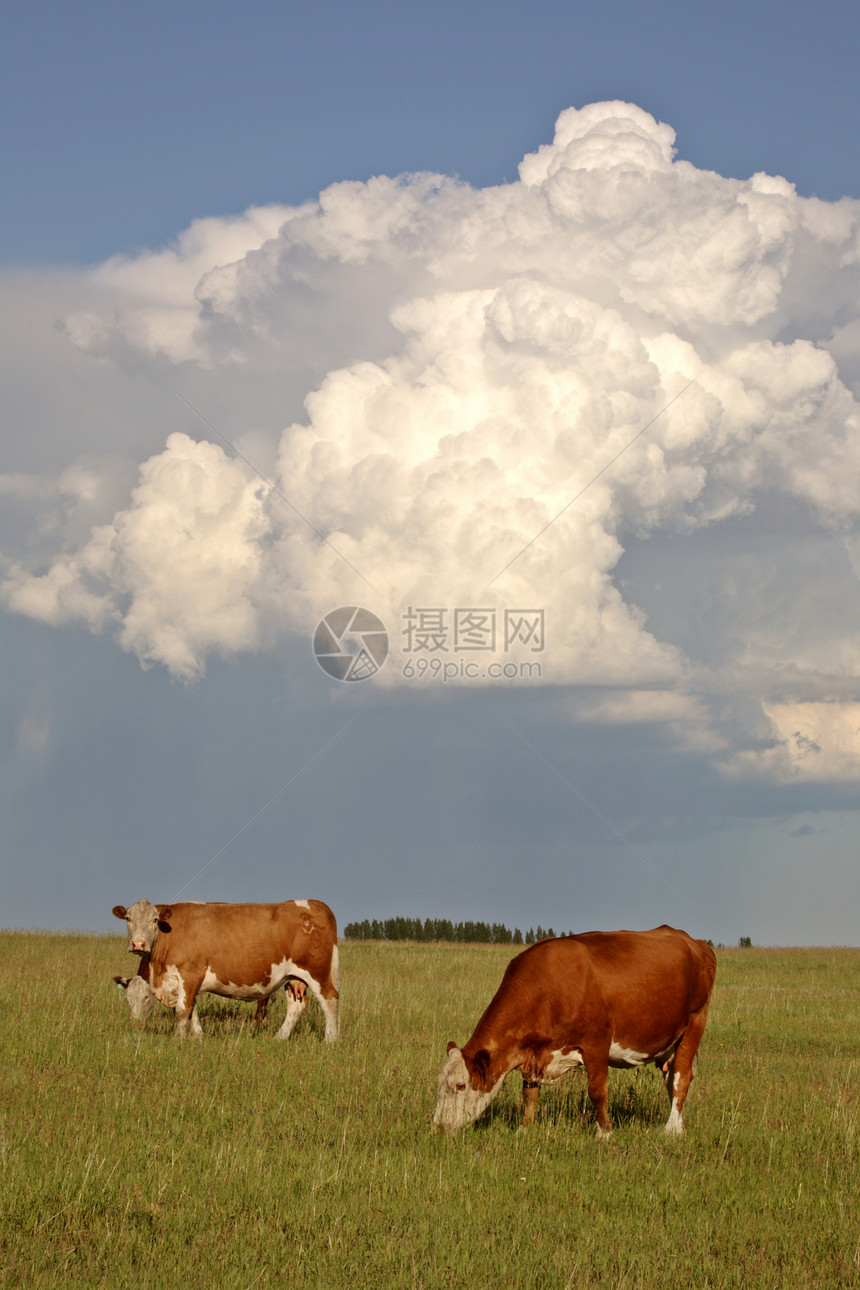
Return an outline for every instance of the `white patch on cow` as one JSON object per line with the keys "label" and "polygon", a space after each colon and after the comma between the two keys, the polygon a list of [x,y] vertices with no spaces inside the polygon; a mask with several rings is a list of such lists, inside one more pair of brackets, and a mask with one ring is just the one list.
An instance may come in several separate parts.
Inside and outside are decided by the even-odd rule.
{"label": "white patch on cow", "polygon": [[615,1067],[625,1068],[641,1065],[653,1059],[652,1055],[623,1047],[613,1041],[609,1051],[609,1064]]}
{"label": "white patch on cow", "polygon": [[213,993],[226,997],[248,1002],[270,997],[291,977],[300,979],[316,992],[320,987],[307,971],[299,967],[290,958],[286,957],[279,962],[272,963],[259,980],[243,984],[221,980],[211,966],[207,966],[200,988],[200,993]]}
{"label": "white patch on cow", "polygon": [[612,1139],[612,1129],[605,1129],[598,1123],[596,1126],[596,1138],[600,1141],[606,1141]]}
{"label": "white patch on cow", "polygon": [[441,1128],[447,1133],[453,1133],[478,1119],[496,1094],[504,1079],[504,1074],[488,1092],[474,1089],[469,1082],[469,1073],[461,1051],[453,1047],[438,1078],[439,1094],[433,1120],[434,1128]]}
{"label": "white patch on cow", "polygon": [[310,904],[308,900],[304,899],[300,899],[293,902],[296,906],[303,908],[310,911]]}
{"label": "white patch on cow", "polygon": [[673,1098],[671,1112],[665,1128],[665,1132],[670,1135],[679,1136],[683,1134],[685,1130],[682,1112],[677,1103],[677,1098]]}
{"label": "white patch on cow", "polygon": [[305,983],[317,999],[320,1000],[320,984],[306,969],[299,966],[291,958],[284,958],[280,963],[272,965],[270,969],[270,987],[276,987],[282,985],[290,978],[297,979]]}
{"label": "white patch on cow", "polygon": [[223,987],[216,974],[207,966],[200,988],[200,992],[205,992],[220,993]]}
{"label": "white patch on cow", "polygon": [[542,1082],[555,1082],[571,1069],[584,1064],[581,1051],[575,1050],[565,1053],[560,1049],[554,1051],[541,1077]]}
{"label": "white patch on cow", "polygon": [[160,983],[154,989],[155,996],[167,1007],[173,1009],[184,1006],[185,1000],[185,988],[182,976],[175,964],[170,964],[164,970]]}
{"label": "white patch on cow", "polygon": [[680,1072],[676,1072],[674,1075],[673,1086],[673,1091],[676,1093],[680,1083],[681,1076]]}
{"label": "white patch on cow", "polygon": [[264,981],[241,985],[231,982],[221,981],[211,967],[207,967],[199,992],[204,993],[213,993],[223,997],[231,998],[241,1001],[256,1001],[261,998],[271,996],[278,987]]}

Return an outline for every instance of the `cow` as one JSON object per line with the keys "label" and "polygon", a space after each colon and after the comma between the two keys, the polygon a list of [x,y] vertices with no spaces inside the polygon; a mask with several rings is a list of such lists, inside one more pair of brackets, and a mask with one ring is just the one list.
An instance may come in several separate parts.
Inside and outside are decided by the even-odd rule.
{"label": "cow", "polygon": [[584,1065],[597,1123],[597,1138],[610,1138],[613,1128],[606,1109],[609,1067],[628,1068],[653,1062],[662,1073],[672,1107],[665,1131],[676,1136],[684,1132],[683,1108],[693,1076],[693,1061],[704,1031],[716,969],[716,958],[708,943],[665,925],[649,931],[592,932],[539,941],[510,961],[498,990],[462,1050],[450,1041],[447,1059],[438,1079],[438,1099],[432,1126],[452,1133],[478,1119],[511,1071],[520,1070],[523,1078],[523,1125],[534,1121],[541,1084],[555,1083],[570,1069]]}
{"label": "cow", "polygon": [[116,905],[112,914],[128,923],[128,950],[142,957],[138,974],[127,985],[133,1015],[147,1016],[156,999],[175,1011],[175,1034],[183,1039],[189,1031],[198,1038],[202,1033],[196,1006],[197,994],[208,992],[243,1001],[264,1002],[286,983],[293,982],[286,1017],[276,1037],[287,1039],[305,1008],[307,986],[319,1001],[325,1018],[325,1041],[336,1041],[338,1030],[339,973],[336,922],[331,910],[319,900],[302,900],[268,904],[238,904],[185,902],[157,906],[143,898],[128,908]]}

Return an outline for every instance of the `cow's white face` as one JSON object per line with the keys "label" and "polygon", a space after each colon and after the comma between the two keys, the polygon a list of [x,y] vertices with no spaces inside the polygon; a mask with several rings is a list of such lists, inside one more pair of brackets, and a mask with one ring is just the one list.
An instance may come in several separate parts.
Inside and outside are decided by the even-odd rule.
{"label": "cow's white face", "polygon": [[122,906],[115,906],[112,912],[115,916],[126,921],[128,930],[128,951],[140,954],[152,953],[158,935],[159,915],[156,906],[146,899],[140,899],[127,909]]}
{"label": "cow's white face", "polygon": [[156,999],[155,994],[148,982],[141,975],[130,978],[115,977],[116,982],[125,990],[132,1018],[139,1021],[145,1021],[153,1009]]}
{"label": "cow's white face", "polygon": [[442,1128],[446,1133],[453,1133],[477,1120],[489,1104],[503,1081],[504,1076],[487,1092],[472,1087],[468,1069],[460,1049],[454,1046],[449,1048],[448,1057],[438,1078],[438,1098],[433,1120],[434,1129]]}

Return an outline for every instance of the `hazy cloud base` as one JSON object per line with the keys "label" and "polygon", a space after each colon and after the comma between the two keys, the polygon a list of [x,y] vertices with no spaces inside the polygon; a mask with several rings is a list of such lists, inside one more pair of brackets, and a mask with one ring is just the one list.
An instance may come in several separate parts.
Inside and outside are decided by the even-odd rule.
{"label": "hazy cloud base", "polygon": [[150,428],[116,426],[112,454],[100,434],[57,468],[12,470],[0,479],[12,516],[4,529],[3,601],[10,610],[55,626],[82,624],[185,682],[202,677],[209,659],[287,648],[337,604],[364,603],[391,626],[395,651],[379,682],[399,682],[398,628],[407,606],[541,606],[547,614],[542,682],[567,688],[570,720],[608,726],[662,723],[680,748],[707,753],[724,775],[783,783],[849,783],[860,776],[858,437],[860,202],[801,199],[786,180],[759,174],[742,183],[674,159],[674,132],[631,104],[606,103],[561,113],[554,141],[522,160],[518,182],[483,190],[428,174],[332,185],[315,204],[252,210],[234,220],[200,219],[169,248],[64,277],[61,344],[84,350],[109,373],[165,376],[219,427],[244,425],[237,459],[200,420],[143,447]]}

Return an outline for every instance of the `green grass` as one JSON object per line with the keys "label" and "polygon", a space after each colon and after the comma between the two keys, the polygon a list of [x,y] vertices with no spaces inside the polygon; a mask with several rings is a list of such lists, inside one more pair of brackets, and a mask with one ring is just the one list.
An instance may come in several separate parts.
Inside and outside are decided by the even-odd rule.
{"label": "green grass", "polygon": [[287,1045],[273,1039],[285,1004],[272,1002],[268,1024],[256,1033],[252,1006],[202,998],[203,1042],[173,1040],[171,1015],[161,1008],[140,1030],[110,976],[129,969],[124,938],[2,932],[0,939],[0,1283],[19,1286],[211,1287],[487,1287],[791,1287],[860,1285],[860,1218],[858,1212],[860,1069],[854,1055],[860,1027],[860,950],[720,950],[717,985],[687,1114],[688,1134],[678,1142],[663,1135],[669,1100],[654,1069],[611,1073],[610,1110],[617,1129],[611,1143],[597,1143],[582,1073],[542,1095],[537,1125],[518,1129],[520,1077],[512,1076],[480,1124],[452,1139],[430,1136],[436,1079],[449,1037],[464,1042],[499,982],[512,947],[343,943],[341,1041],[324,1046],[322,1016],[314,1003]]}

